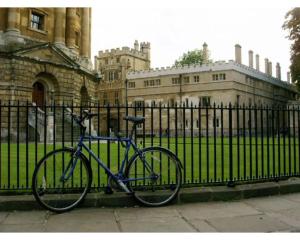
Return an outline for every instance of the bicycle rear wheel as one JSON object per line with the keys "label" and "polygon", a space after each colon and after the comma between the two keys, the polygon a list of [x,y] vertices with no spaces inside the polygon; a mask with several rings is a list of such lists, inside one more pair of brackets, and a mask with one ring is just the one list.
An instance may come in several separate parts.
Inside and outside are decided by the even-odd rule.
{"label": "bicycle rear wheel", "polygon": [[92,172],[89,163],[83,155],[74,156],[74,150],[69,148],[64,148],[48,153],[37,165],[34,172],[32,182],[32,187],[33,193],[37,201],[45,208],[54,212],[64,212],[70,210],[78,205],[84,198],[90,188],[92,179]]}
{"label": "bicycle rear wheel", "polygon": [[134,193],[134,197],[143,204],[149,206],[159,206],[164,205],[172,201],[178,194],[181,184],[181,166],[177,157],[169,151],[160,147],[150,147],[142,150],[142,159],[138,154],[130,161],[126,170],[126,175],[129,180],[128,187]]}

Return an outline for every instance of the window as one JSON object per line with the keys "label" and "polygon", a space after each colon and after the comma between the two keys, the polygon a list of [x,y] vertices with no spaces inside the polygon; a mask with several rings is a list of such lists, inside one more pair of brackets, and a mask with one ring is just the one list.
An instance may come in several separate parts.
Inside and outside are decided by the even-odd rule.
{"label": "window", "polygon": [[33,28],[39,30],[44,30],[44,15],[36,13],[37,12],[32,12],[31,15],[31,28]]}
{"label": "window", "polygon": [[194,76],[194,82],[196,83],[200,82],[200,78],[198,74],[197,76]]}
{"label": "window", "polygon": [[218,74],[213,74],[212,76],[212,80],[215,81],[222,80],[226,80],[226,74],[222,73]]}
{"label": "window", "polygon": [[137,111],[142,111],[143,110],[144,102],[145,101],[136,101],[134,102],[134,106],[135,106]]}
{"label": "window", "polygon": [[172,84],[176,85],[174,84],[180,84],[180,79],[178,78],[172,78]]}
{"label": "window", "polygon": [[185,100],[185,106],[188,106],[189,104],[189,99],[187,97]]}
{"label": "window", "polygon": [[118,72],[116,71],[110,71],[109,74],[109,81],[117,80],[118,78]]}
{"label": "window", "polygon": [[151,104],[151,106],[155,107],[155,103],[156,104],[154,99],[153,101],[152,99]]}
{"label": "window", "polygon": [[188,120],[186,120],[185,123],[185,127],[188,128]]}
{"label": "window", "polygon": [[160,79],[155,79],[157,80],[145,80],[144,83],[144,87],[146,87],[151,86],[151,87],[155,86],[159,86],[160,84]]}
{"label": "window", "polygon": [[185,84],[188,84],[190,81],[189,76],[187,76],[183,78]]}
{"label": "window", "polygon": [[128,82],[128,88],[135,88],[135,82]]}
{"label": "window", "polygon": [[213,121],[213,127],[219,127],[219,118],[214,118]]}
{"label": "window", "polygon": [[199,121],[200,120],[196,119],[196,128],[199,128]]}
{"label": "window", "polygon": [[240,104],[240,95],[236,95],[236,105],[239,106]]}
{"label": "window", "polygon": [[175,101],[172,97],[172,100],[171,98],[169,103],[171,107],[174,107],[175,105]]}
{"label": "window", "polygon": [[120,61],[120,57],[117,57],[116,62],[119,63]]}
{"label": "window", "polygon": [[211,97],[207,96],[203,97],[201,97],[201,105],[205,107],[211,106],[210,105]]}
{"label": "window", "polygon": [[105,91],[103,94],[103,105],[108,105],[109,104],[107,96],[107,94]]}
{"label": "window", "polygon": [[119,93],[117,92],[115,92],[115,105],[118,105],[119,103]]}

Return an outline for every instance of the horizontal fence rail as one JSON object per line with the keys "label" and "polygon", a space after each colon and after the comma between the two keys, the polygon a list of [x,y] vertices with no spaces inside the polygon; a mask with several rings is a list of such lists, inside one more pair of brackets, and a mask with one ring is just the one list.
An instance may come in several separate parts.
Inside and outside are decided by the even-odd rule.
{"label": "horizontal fence rail", "polygon": [[[80,129],[72,119],[69,112],[81,114],[82,110],[86,109],[99,115],[86,122],[87,132],[93,136],[113,136],[117,133],[121,133],[127,137],[132,125],[122,119],[127,115],[142,116],[146,118],[145,123],[137,126],[135,133],[135,141],[140,147],[155,146],[162,146],[171,150],[178,156],[183,166],[183,186],[216,184],[233,185],[237,182],[243,182],[275,180],[299,175],[300,169],[300,111],[299,106],[238,106],[234,105],[190,106],[183,105],[177,106],[164,105],[104,106],[96,104],[87,106],[76,106],[72,104],[48,105],[40,107],[28,103],[10,102],[0,103],[0,190],[6,191],[17,190],[30,190],[33,171],[38,161],[49,152],[66,146],[75,147],[80,135]],[[97,156],[101,158],[107,166],[117,173],[124,156],[124,148],[119,142],[98,140],[88,142],[89,146]],[[86,153],[88,158],[91,162],[93,177],[92,187],[96,189],[107,187],[108,179],[104,170]]]}

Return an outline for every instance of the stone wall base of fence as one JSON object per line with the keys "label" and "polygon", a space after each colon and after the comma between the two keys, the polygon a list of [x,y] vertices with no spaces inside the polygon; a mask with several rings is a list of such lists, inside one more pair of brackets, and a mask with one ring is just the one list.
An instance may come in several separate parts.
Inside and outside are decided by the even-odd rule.
{"label": "stone wall base of fence", "polygon": [[[178,204],[213,201],[229,201],[257,197],[261,197],[284,194],[300,192],[300,178],[293,177],[287,180],[275,182],[269,182],[237,185],[234,187],[221,186],[203,187],[183,188],[180,192],[177,198],[173,202],[173,204]],[[116,192],[113,194],[106,194],[102,191],[97,193],[93,192],[88,194],[84,202],[79,207],[137,207],[141,205],[132,197],[120,192]],[[25,194],[20,194],[12,195],[11,191],[7,193],[0,191],[0,211],[27,210],[29,211],[34,210],[40,210],[42,209],[34,199],[33,195],[24,193]]]}

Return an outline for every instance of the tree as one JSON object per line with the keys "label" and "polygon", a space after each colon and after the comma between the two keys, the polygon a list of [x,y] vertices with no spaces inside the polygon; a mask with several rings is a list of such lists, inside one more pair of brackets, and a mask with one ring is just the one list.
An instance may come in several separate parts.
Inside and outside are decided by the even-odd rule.
{"label": "tree", "polygon": [[289,31],[288,39],[292,41],[291,50],[291,64],[290,68],[292,81],[294,83],[298,86],[298,89],[300,89],[300,8],[294,8],[288,12],[285,17],[285,21],[283,25],[283,29]]}
{"label": "tree", "polygon": [[[194,64],[202,64],[206,61],[205,60],[209,58],[208,53],[204,54],[206,53],[202,50],[194,49],[196,50],[188,51],[188,52],[183,54],[179,59],[175,61],[174,65],[176,66],[180,66]],[[211,60],[207,60],[207,62],[211,62]]]}

